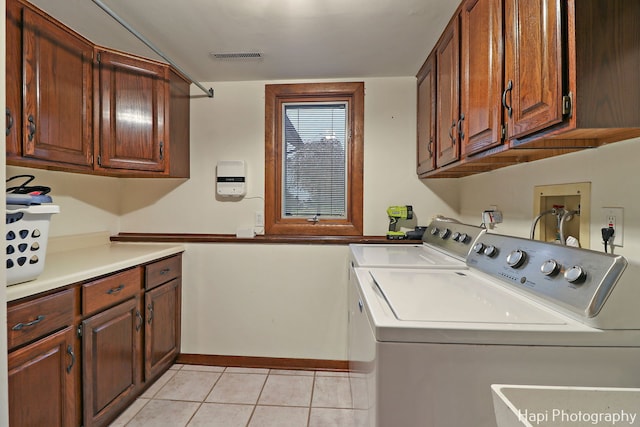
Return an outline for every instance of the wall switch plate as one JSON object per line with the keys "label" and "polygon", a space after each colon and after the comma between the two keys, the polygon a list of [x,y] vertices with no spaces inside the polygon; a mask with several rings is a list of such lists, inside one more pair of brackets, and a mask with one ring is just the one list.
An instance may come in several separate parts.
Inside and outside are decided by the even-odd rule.
{"label": "wall switch plate", "polygon": [[254,223],[255,227],[264,227],[264,212],[262,211],[256,211],[255,214],[255,219]]}
{"label": "wall switch plate", "polygon": [[624,209],[621,207],[602,207],[603,221],[602,228],[614,227],[614,235],[609,243],[610,246],[623,247],[624,229]]}

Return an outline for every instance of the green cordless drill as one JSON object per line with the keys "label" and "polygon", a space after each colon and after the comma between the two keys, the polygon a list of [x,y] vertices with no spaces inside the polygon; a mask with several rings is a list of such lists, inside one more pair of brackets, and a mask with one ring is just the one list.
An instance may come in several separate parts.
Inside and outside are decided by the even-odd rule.
{"label": "green cordless drill", "polygon": [[387,210],[387,214],[390,221],[388,230],[387,235],[387,239],[406,239],[406,233],[397,230],[398,219],[413,219],[413,210],[411,205],[403,205],[401,206],[390,206]]}

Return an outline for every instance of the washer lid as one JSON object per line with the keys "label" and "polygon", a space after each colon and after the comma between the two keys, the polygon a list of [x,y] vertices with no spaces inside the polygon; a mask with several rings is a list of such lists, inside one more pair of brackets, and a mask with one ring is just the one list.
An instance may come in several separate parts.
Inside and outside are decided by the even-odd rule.
{"label": "washer lid", "polygon": [[389,270],[370,270],[370,274],[398,320],[420,322],[478,323],[501,324],[536,324],[545,325],[566,324],[562,319],[543,309],[521,296],[507,291],[483,278],[464,270]]}
{"label": "washer lid", "polygon": [[382,267],[405,268],[466,268],[464,261],[453,257],[423,244],[413,245],[396,244],[392,245],[370,244],[353,244],[351,248],[352,257],[357,265],[361,267]]}

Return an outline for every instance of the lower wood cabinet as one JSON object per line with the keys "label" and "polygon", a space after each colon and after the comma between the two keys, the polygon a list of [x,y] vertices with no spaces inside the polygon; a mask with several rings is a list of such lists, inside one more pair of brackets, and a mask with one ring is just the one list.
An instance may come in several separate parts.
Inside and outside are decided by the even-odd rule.
{"label": "lower wood cabinet", "polygon": [[10,302],[7,309],[9,400],[10,427],[55,426],[67,427],[80,426],[107,426],[155,380],[171,366],[180,352],[181,280],[181,253],[90,281],[70,286],[63,290]]}
{"label": "lower wood cabinet", "polygon": [[104,425],[118,412],[127,406],[141,386],[142,382],[141,367],[142,319],[140,309],[139,298],[133,298],[82,321],[83,375],[84,426]]}
{"label": "lower wood cabinet", "polygon": [[178,355],[180,348],[180,339],[181,293],[180,278],[172,280],[165,284],[146,292],[145,297],[145,305],[147,312],[147,319],[145,323],[145,381],[152,380],[168,368]]}
{"label": "lower wood cabinet", "polygon": [[69,326],[17,350],[9,352],[8,357],[9,417],[10,427],[31,426],[73,427],[76,423],[75,419],[77,396],[75,376],[78,369],[78,361],[74,350],[75,328]]}

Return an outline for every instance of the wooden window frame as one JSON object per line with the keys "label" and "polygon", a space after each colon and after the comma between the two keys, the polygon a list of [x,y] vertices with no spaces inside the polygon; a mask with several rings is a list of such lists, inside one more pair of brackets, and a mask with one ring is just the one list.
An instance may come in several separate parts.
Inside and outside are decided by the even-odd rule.
{"label": "wooden window frame", "polygon": [[[333,83],[277,84],[265,85],[265,235],[357,236],[363,235],[363,178],[364,82],[359,82]],[[304,218],[284,218],[281,213],[282,201],[281,195],[283,160],[281,139],[282,131],[282,104],[294,102],[344,102],[348,102],[348,125],[350,134],[347,140],[347,214],[345,219],[320,219],[316,222],[311,222]]]}

